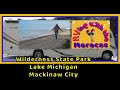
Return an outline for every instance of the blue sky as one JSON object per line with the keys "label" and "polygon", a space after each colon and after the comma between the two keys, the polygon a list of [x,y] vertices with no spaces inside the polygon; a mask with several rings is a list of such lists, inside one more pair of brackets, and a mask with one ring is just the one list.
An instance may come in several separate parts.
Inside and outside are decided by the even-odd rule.
{"label": "blue sky", "polygon": [[59,25],[61,29],[64,28],[70,28],[70,21],[68,20],[20,20],[19,25],[19,30],[49,30],[53,29],[53,28],[57,23]]}

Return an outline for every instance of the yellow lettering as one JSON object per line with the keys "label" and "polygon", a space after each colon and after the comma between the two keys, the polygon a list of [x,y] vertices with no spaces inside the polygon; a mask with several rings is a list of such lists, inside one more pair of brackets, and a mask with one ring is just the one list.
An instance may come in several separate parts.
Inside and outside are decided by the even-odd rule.
{"label": "yellow lettering", "polygon": [[82,58],[79,60],[83,62],[84,60],[84,58]]}
{"label": "yellow lettering", "polygon": [[29,72],[29,77],[32,77],[30,76],[34,77],[34,72]]}
{"label": "yellow lettering", "polygon": [[30,60],[34,62],[35,61],[34,58],[30,58],[32,59]]}
{"label": "yellow lettering", "polygon": [[35,77],[38,77],[39,76],[38,73],[35,73]]}
{"label": "yellow lettering", "polygon": [[37,58],[37,59],[39,62],[42,61],[42,58]]}
{"label": "yellow lettering", "polygon": [[88,61],[91,61],[91,59],[92,58],[88,57]]}
{"label": "yellow lettering", "polygon": [[20,58],[16,57],[16,61],[21,61],[21,56]]}
{"label": "yellow lettering", "polygon": [[30,64],[30,69],[33,69],[31,65]]}
{"label": "yellow lettering", "polygon": [[56,56],[56,61],[60,62],[59,61],[59,58],[57,57]]}
{"label": "yellow lettering", "polygon": [[42,77],[42,73],[39,73],[39,77]]}
{"label": "yellow lettering", "polygon": [[76,57],[76,63],[79,59],[79,57]]}
{"label": "yellow lettering", "polygon": [[68,72],[66,72],[65,75],[65,77],[68,77]]}
{"label": "yellow lettering", "polygon": [[85,62],[87,58],[84,58],[84,60]]}
{"label": "yellow lettering", "polygon": [[62,73],[58,73],[57,75],[58,77],[62,77]]}
{"label": "yellow lettering", "polygon": [[30,58],[31,57],[27,58],[27,61],[31,62],[29,61],[31,61]]}
{"label": "yellow lettering", "polygon": [[69,70],[69,67],[71,66],[67,65],[66,68],[66,70]]}
{"label": "yellow lettering", "polygon": [[52,65],[47,65],[47,69],[52,69]]}

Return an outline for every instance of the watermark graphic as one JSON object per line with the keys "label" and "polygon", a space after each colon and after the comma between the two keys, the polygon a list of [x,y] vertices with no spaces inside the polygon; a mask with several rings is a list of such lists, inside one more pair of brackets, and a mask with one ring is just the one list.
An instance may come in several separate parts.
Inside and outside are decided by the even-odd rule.
{"label": "watermark graphic", "polygon": [[85,48],[83,49],[88,48],[109,48],[110,44],[110,38],[109,40],[110,32],[109,34],[110,28],[110,21],[108,20],[72,20],[72,48],[78,48],[76,49],[81,48],[79,49]]}
{"label": "watermark graphic", "polygon": [[86,32],[90,37],[91,39],[91,43],[95,41],[93,40],[94,32],[96,30],[93,29],[92,28],[91,33],[88,29]]}

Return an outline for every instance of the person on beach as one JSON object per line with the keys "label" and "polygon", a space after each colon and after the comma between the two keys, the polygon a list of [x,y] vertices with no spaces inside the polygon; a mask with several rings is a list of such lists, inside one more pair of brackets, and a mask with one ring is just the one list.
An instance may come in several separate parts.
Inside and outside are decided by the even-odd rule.
{"label": "person on beach", "polygon": [[61,30],[63,32],[59,26],[58,25],[57,23],[55,26],[51,31],[54,30],[56,39],[57,41],[57,38],[59,30]]}

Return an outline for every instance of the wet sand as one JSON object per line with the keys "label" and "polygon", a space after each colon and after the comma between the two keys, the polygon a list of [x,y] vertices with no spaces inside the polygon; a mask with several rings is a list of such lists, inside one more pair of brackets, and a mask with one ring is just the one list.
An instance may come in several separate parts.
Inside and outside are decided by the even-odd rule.
{"label": "wet sand", "polygon": [[67,30],[63,32],[59,32],[58,34],[58,38],[56,41],[55,34],[48,35],[35,38],[27,40],[21,41],[19,43],[19,48],[22,49],[62,49],[62,45],[65,43],[67,43],[65,42],[71,39],[70,36],[70,30]]}

